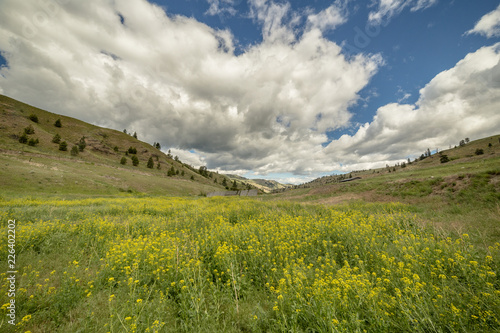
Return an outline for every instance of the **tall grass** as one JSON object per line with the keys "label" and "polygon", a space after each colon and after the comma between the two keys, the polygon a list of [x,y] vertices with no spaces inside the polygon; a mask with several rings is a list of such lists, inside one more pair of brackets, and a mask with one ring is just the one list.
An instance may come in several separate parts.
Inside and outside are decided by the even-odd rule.
{"label": "tall grass", "polygon": [[[483,252],[472,246],[468,235],[452,238],[441,238],[431,229],[422,227],[403,204],[358,204],[336,208],[280,202],[265,202],[244,198],[173,199],[169,198],[122,198],[117,199],[59,200],[20,199],[0,201],[0,215],[3,228],[11,218],[17,219],[18,289],[16,297],[18,325],[14,327],[2,321],[0,331],[11,332],[281,332],[492,332],[500,329],[499,243]],[[0,252],[2,264],[7,256],[7,248],[2,246]],[[2,293],[0,303],[5,304],[9,299]],[[2,272],[2,288],[7,286]],[[5,319],[6,305],[0,312]]]}

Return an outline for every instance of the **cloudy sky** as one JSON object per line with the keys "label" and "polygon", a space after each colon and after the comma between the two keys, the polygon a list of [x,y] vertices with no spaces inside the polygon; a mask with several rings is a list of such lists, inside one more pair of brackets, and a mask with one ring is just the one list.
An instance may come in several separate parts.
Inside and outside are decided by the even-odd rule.
{"label": "cloudy sky", "polygon": [[0,93],[44,109],[119,130],[137,131],[140,139],[151,143],[160,142],[165,150],[169,148],[183,160],[196,166],[205,165],[210,169],[247,176],[299,183],[324,175],[383,166],[418,156],[427,149],[445,149],[466,137],[475,139],[500,133],[500,7],[497,0],[370,0],[303,1],[281,0],[86,0],[0,0]]}

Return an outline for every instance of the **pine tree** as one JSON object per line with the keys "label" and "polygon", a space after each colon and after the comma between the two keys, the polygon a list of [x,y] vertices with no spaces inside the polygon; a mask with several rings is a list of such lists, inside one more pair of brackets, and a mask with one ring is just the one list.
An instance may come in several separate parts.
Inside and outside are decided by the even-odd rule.
{"label": "pine tree", "polygon": [[79,152],[79,150],[78,146],[73,146],[70,152],[72,156],[77,156]]}
{"label": "pine tree", "polygon": [[79,151],[82,152],[83,152],[86,146],[85,137],[83,137],[79,140],[78,147]]}
{"label": "pine tree", "polygon": [[134,132],[133,136],[136,140],[137,138],[137,134],[138,133]]}
{"label": "pine tree", "polygon": [[133,154],[132,159],[133,166],[138,166],[139,164],[139,160],[135,154],[134,156]]}
{"label": "pine tree", "polygon": [[28,142],[28,138],[26,134],[27,133],[23,133],[19,138],[19,142],[23,144],[26,144]]}
{"label": "pine tree", "polygon": [[61,120],[59,119],[57,119],[54,124],[55,127],[61,128],[62,126]]}
{"label": "pine tree", "polygon": [[53,138],[52,141],[54,143],[59,144],[61,140],[61,136],[60,135],[56,133]]}
{"label": "pine tree", "polygon": [[62,151],[67,151],[67,145],[66,141],[61,141],[63,142],[60,142],[59,146],[59,150]]}
{"label": "pine tree", "polygon": [[125,165],[127,161],[126,157],[123,156],[120,161],[120,164]]}
{"label": "pine tree", "polygon": [[154,166],[154,162],[152,157],[151,156],[148,160],[147,165],[148,168],[152,169]]}

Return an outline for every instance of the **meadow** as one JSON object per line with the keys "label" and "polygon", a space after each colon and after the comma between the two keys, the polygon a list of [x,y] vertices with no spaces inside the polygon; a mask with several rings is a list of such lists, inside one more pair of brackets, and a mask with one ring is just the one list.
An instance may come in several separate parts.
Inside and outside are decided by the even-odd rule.
{"label": "meadow", "polygon": [[[468,234],[450,236],[423,225],[407,205],[396,203],[359,203],[329,207],[317,205],[243,198],[207,198],[125,197],[120,198],[64,199],[0,198],[0,218],[2,229],[1,261],[0,331],[5,332],[492,332],[500,331],[500,244],[478,249]],[[8,325],[7,268],[7,222],[16,219],[16,326]]]}

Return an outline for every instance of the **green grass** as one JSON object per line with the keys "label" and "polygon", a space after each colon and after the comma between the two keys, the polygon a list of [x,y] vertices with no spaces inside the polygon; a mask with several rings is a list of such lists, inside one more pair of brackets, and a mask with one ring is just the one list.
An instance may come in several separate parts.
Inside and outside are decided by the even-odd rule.
{"label": "green grass", "polygon": [[[16,219],[16,265],[17,273],[16,312],[18,326],[12,327],[4,321],[0,323],[1,332],[345,332],[363,331],[374,332],[493,332],[500,329],[499,244],[486,249],[473,246],[473,235],[442,236],[432,227],[422,225],[412,208],[405,205],[355,202],[335,207],[241,198],[93,198],[74,200],[22,198],[0,200],[1,226],[5,231],[9,219]],[[3,271],[8,248],[2,246],[0,253]],[[3,293],[0,297],[0,304],[6,304],[9,298]],[[1,273],[2,288],[6,287],[5,273]],[[6,306],[2,306],[0,313],[5,319]]]}

